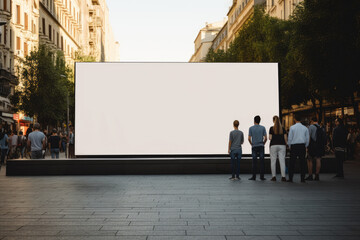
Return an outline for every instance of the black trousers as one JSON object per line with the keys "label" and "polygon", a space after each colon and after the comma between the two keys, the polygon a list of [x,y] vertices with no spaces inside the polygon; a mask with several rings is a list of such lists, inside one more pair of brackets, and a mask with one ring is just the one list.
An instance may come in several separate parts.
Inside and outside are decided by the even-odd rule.
{"label": "black trousers", "polygon": [[293,180],[294,170],[297,159],[299,159],[300,163],[301,180],[304,180],[305,178],[306,166],[305,154],[306,156],[306,149],[305,144],[293,144],[295,145],[291,145],[290,158],[289,175],[289,179],[292,180]]}
{"label": "black trousers", "polygon": [[335,153],[337,164],[337,174],[338,176],[342,176],[343,178],[344,174],[343,167],[343,163],[345,160],[345,151],[335,151]]}

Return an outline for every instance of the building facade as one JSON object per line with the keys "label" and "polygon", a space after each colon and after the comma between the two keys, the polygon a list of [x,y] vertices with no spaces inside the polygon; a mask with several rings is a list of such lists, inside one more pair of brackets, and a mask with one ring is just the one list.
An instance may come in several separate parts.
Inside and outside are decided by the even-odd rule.
{"label": "building facade", "polygon": [[77,57],[77,53],[83,56],[91,56],[97,61],[119,61],[119,43],[115,41],[114,35],[109,20],[109,11],[105,0],[0,0],[0,116],[3,124],[13,123],[12,114],[12,107],[10,101],[10,96],[14,93],[14,89],[18,82],[18,74],[17,70],[21,65],[21,60],[25,58],[31,51],[39,47],[41,43],[53,50],[59,50],[63,52],[67,63],[70,67],[75,63]]}
{"label": "building facade", "polygon": [[296,7],[299,3],[303,1],[304,0],[266,0],[266,11],[270,16],[278,18],[284,20],[288,20],[293,13]]}
{"label": "building facade", "polygon": [[195,46],[195,51],[190,60],[190,62],[203,62],[209,50],[213,43],[213,41],[216,36],[225,24],[225,20],[223,21],[212,23],[210,24],[206,23],[206,26],[200,30],[194,42]]}

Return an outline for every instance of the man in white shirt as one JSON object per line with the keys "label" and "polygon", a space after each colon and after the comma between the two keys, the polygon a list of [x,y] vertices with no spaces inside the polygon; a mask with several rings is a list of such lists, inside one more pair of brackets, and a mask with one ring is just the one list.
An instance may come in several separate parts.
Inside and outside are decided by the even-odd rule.
{"label": "man in white shirt", "polygon": [[290,128],[288,140],[288,144],[290,148],[290,159],[289,174],[289,178],[288,182],[293,182],[294,169],[297,158],[299,158],[300,164],[301,178],[301,182],[304,183],[305,181],[306,162],[305,158],[306,152],[306,148],[308,147],[310,138],[309,137],[309,132],[308,128],[301,124],[300,120],[300,116],[296,114],[294,117],[295,117],[295,124],[292,126]]}

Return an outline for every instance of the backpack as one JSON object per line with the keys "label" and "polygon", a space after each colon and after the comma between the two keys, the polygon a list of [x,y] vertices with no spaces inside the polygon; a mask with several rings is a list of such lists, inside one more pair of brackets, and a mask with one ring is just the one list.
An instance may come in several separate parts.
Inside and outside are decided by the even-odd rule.
{"label": "backpack", "polygon": [[327,140],[326,137],[325,129],[317,125],[315,125],[317,129],[316,131],[316,135],[315,148],[317,149],[318,153],[322,155],[322,156],[325,155],[325,148]]}

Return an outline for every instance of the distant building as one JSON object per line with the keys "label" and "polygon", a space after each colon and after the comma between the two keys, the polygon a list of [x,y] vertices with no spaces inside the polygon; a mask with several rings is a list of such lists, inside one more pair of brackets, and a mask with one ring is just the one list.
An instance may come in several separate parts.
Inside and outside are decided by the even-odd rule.
{"label": "distant building", "polygon": [[208,24],[206,24],[206,26],[200,30],[194,42],[195,46],[195,52],[192,56],[190,60],[190,62],[203,62],[209,50],[213,43],[213,41],[216,36],[220,30],[221,30],[225,23],[225,21],[221,21],[219,22]]}
{"label": "distant building", "polygon": [[284,20],[288,20],[293,13],[296,7],[299,3],[303,1],[304,0],[266,0],[266,11],[270,16],[278,18]]}

